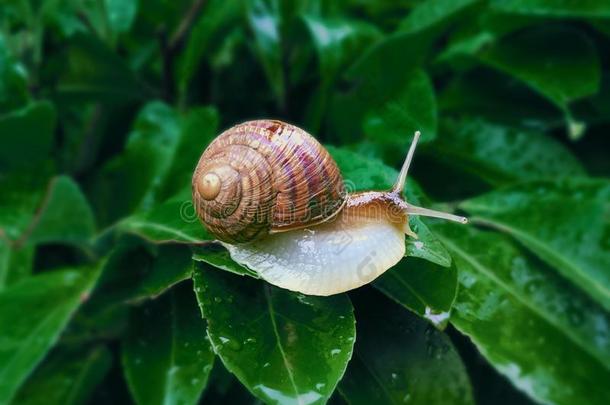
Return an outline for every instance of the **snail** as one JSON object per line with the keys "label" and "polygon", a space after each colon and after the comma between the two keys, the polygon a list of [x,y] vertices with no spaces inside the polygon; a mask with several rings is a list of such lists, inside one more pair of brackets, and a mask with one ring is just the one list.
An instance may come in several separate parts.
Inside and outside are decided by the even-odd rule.
{"label": "snail", "polygon": [[205,226],[229,252],[234,261],[253,270],[264,280],[280,287],[310,295],[332,295],[359,287],[372,281],[401,260],[405,253],[405,234],[417,238],[409,227],[408,215],[436,217],[466,223],[466,218],[409,204],[403,199],[402,191],[420,133],[416,132],[399,175],[391,190],[348,193],[337,164],[323,146],[312,136],[298,127],[276,120],[256,120],[237,125],[223,132],[205,149],[193,174],[192,183],[193,200],[198,216]]}

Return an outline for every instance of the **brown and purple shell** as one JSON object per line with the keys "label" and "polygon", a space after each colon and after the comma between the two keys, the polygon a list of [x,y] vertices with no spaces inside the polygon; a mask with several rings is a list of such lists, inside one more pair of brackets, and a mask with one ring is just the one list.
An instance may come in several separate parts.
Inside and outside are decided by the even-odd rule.
{"label": "brown and purple shell", "polygon": [[301,228],[327,221],[338,213],[346,202],[347,196],[340,172],[334,160],[316,139],[301,129],[277,120],[258,120],[243,123],[226,130],[213,141],[203,153],[195,170],[192,181],[193,200],[199,217],[210,232],[220,240],[230,243],[242,243],[252,241],[273,233]]}

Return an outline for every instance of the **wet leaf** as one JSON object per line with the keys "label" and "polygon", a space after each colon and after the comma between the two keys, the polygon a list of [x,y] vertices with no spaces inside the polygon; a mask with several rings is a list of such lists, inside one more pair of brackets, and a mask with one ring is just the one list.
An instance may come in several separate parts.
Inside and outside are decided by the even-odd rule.
{"label": "wet leaf", "polygon": [[205,322],[201,317],[195,298],[186,284],[183,288],[176,288],[159,299],[149,302],[143,307],[134,309],[127,334],[122,349],[122,359],[125,376],[136,404],[197,404],[206,384],[215,359],[209,340],[205,334]]}
{"label": "wet leaf", "polygon": [[450,224],[439,224],[434,227],[452,253],[458,270],[460,285],[451,318],[452,323],[471,338],[484,356],[519,388],[538,401],[562,404],[584,402],[603,405],[610,398],[603,384],[610,376],[610,317],[604,309],[542,263],[518,249],[509,238],[498,233],[477,230],[473,227],[462,227]]}
{"label": "wet leaf", "polygon": [[522,81],[544,96],[560,108],[565,109],[570,102],[596,93],[600,85],[600,73],[599,58],[595,48],[589,39],[582,33],[573,29],[544,27],[525,30],[506,37],[481,55],[483,62]]}
{"label": "wet leaf", "polygon": [[496,185],[539,178],[546,179],[553,179],[572,176],[582,176],[586,174],[580,162],[561,144],[543,133],[516,129],[476,119],[464,119],[462,120],[447,120],[442,123],[442,134],[431,146],[430,153],[434,158],[483,178],[487,182]]}
{"label": "wet leaf", "polygon": [[388,404],[414,403],[431,404],[437,403],[474,404],[470,382],[463,363],[448,337],[417,317],[403,310],[395,304],[383,300],[380,306],[377,297],[366,297],[369,299],[357,301],[358,321],[357,327],[358,337],[354,350],[354,354],[338,390],[350,405],[383,403]]}
{"label": "wet leaf", "polygon": [[193,256],[193,260],[207,263],[217,268],[240,275],[246,275],[255,278],[260,278],[257,273],[239,264],[232,260],[227,249],[226,249],[219,244],[211,244],[200,247],[197,247]]}
{"label": "wet leaf", "polygon": [[30,377],[19,391],[15,399],[16,403],[30,405],[56,403],[69,405],[85,403],[91,396],[94,390],[108,372],[112,363],[112,354],[105,346],[97,346],[90,349],[68,349],[62,348],[52,352],[41,365]]}
{"label": "wet leaf", "polygon": [[76,269],[57,270],[27,278],[7,288],[0,293],[0,325],[10,325],[10,328],[3,327],[0,331],[0,339],[3,343],[0,349],[0,402],[8,403],[26,378],[54,344],[76,309],[92,288],[99,273],[99,268],[83,267]]}
{"label": "wet leaf", "polygon": [[582,179],[530,182],[492,192],[463,202],[460,206],[474,216],[473,221],[485,223],[511,235],[546,262],[557,269],[560,274],[577,285],[606,308],[610,310],[610,274],[607,270],[610,266],[610,255],[607,248],[609,231],[608,212],[610,197],[610,184],[607,180]]}
{"label": "wet leaf", "polygon": [[418,259],[406,258],[372,283],[376,288],[398,303],[430,321],[439,328],[443,328],[449,319],[449,313],[457,292],[457,273],[454,267],[444,268],[427,261]]}
{"label": "wet leaf", "polygon": [[240,277],[204,266],[196,267],[194,275],[195,289],[203,314],[208,322],[208,333],[214,348],[226,367],[256,396],[267,403],[276,404],[303,404],[326,403],[342,376],[352,353],[355,335],[354,315],[350,301],[345,294],[329,297],[310,297],[276,288],[246,277]]}

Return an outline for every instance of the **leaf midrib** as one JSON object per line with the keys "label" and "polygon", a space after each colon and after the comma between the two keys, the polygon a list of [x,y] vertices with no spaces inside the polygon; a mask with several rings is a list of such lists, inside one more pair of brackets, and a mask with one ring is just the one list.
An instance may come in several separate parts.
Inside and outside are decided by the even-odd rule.
{"label": "leaf midrib", "polygon": [[536,306],[529,303],[529,301],[523,297],[498,278],[483,265],[475,259],[471,258],[469,254],[450,241],[443,237],[439,236],[446,245],[470,264],[478,271],[501,287],[523,305],[562,334],[569,338],[575,345],[590,356],[597,362],[601,364],[603,368],[610,370],[610,365],[601,360],[598,353],[592,352],[587,348],[590,346],[582,344],[574,334],[572,334],[570,328],[564,329],[562,325],[558,325],[555,320],[549,317],[543,312],[538,310]]}
{"label": "leaf midrib", "polygon": [[272,325],[273,332],[277,341],[277,345],[279,350],[291,384],[296,396],[296,398],[299,404],[302,404],[299,391],[296,385],[296,383],[285,352],[283,347],[281,341],[275,318],[275,312],[273,306],[272,299],[269,291],[270,287],[266,285],[263,287],[267,304],[269,315],[270,320]]}
{"label": "leaf midrib", "polygon": [[[580,267],[564,256],[558,253],[556,249],[551,248],[550,246],[539,239],[528,235],[528,233],[512,227],[501,222],[490,219],[478,217],[474,217],[471,221],[477,222],[495,227],[498,229],[514,235],[523,242],[536,246],[548,257],[554,257],[560,263],[577,276],[576,278],[587,283],[591,287],[600,292],[608,301],[601,304],[607,308],[610,304],[610,291],[603,286],[596,280],[592,279],[588,273],[580,271]],[[566,277],[571,278],[567,274]]]}

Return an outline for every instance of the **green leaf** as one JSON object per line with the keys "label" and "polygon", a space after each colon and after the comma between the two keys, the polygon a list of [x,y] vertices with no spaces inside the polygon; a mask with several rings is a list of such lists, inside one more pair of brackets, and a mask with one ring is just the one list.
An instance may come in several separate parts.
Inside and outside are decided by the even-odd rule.
{"label": "green leaf", "polygon": [[521,252],[509,238],[497,233],[443,223],[434,227],[453,254],[458,269],[460,286],[450,321],[461,331],[470,337],[484,356],[519,388],[540,402],[562,404],[586,403],[595,404],[606,404],[610,397],[603,383],[610,378],[610,314],[538,260]]}
{"label": "green leaf", "polygon": [[420,404],[474,404],[470,382],[463,363],[448,337],[417,317],[386,301],[382,301],[383,305],[379,305],[378,297],[367,297],[367,300],[356,301],[358,314],[358,337],[354,350],[354,355],[338,390],[350,405],[415,403]]}
{"label": "green leaf", "polygon": [[449,313],[457,292],[457,273],[454,267],[444,268],[423,260],[406,258],[372,283],[374,286],[396,302],[428,320],[440,328],[444,327],[449,318]]}
{"label": "green leaf", "polygon": [[207,263],[217,268],[240,275],[246,275],[257,279],[260,278],[257,273],[244,266],[240,265],[231,259],[230,255],[227,249],[218,244],[210,244],[198,248],[193,255],[193,260]]}
{"label": "green leaf", "polygon": [[214,357],[209,340],[205,334],[205,323],[198,309],[196,301],[187,287],[173,290],[159,299],[151,302],[141,308],[136,308],[132,315],[128,333],[123,343],[122,358],[124,371],[132,396],[137,404],[197,404],[206,384],[213,365]]}
{"label": "green leaf", "polygon": [[410,144],[415,131],[419,130],[422,134],[421,141],[425,142],[436,138],[437,120],[436,100],[433,86],[429,77],[423,70],[417,69],[409,73],[408,79],[404,85],[394,96],[380,105],[368,111],[364,119],[364,132],[370,140],[377,142],[397,152],[398,160],[400,160]]}
{"label": "green leaf", "polygon": [[380,38],[381,34],[375,26],[362,21],[336,18],[326,18],[313,14],[308,14],[301,16],[311,36],[318,57],[321,80],[323,84],[331,83],[342,68],[362,51],[364,47]]}
{"label": "green leaf", "polygon": [[595,48],[591,41],[581,32],[573,29],[541,27],[528,29],[506,37],[480,56],[483,62],[522,81],[547,98],[561,109],[565,110],[570,102],[594,94],[599,90],[600,82],[600,62]]}
{"label": "green leaf", "polygon": [[463,202],[460,206],[474,216],[472,221],[488,224],[504,232],[508,233],[570,280],[580,287],[605,307],[610,310],[610,262],[610,255],[607,248],[610,231],[610,224],[607,216],[610,198],[610,181],[582,179],[530,182],[499,190]]}
{"label": "green leaf", "polygon": [[[31,246],[42,243],[57,243],[70,244],[85,247],[93,236],[95,231],[95,224],[92,211],[86,199],[75,182],[67,176],[60,176],[52,179],[47,188],[46,196],[36,196],[42,201],[27,201],[27,210],[23,209],[15,219],[20,220],[16,223],[10,224],[10,221],[4,229],[5,234],[12,242],[15,248],[19,249],[25,245]],[[21,190],[13,197],[9,197],[8,211],[11,198],[20,199]],[[12,212],[6,212],[7,220],[11,220]],[[4,215],[0,209],[0,218]]]}
{"label": "green leaf", "polygon": [[53,179],[49,187],[49,191],[42,204],[33,222],[31,230],[26,241],[31,244],[47,243],[52,242],[79,245],[86,245],[95,234],[95,220],[89,204],[76,183],[70,178],[66,176],[60,176]]}
{"label": "green leaf", "polygon": [[430,153],[435,158],[450,165],[471,173],[496,186],[512,182],[536,179],[554,179],[572,176],[582,176],[586,174],[580,162],[560,143],[542,133],[512,128],[495,124],[479,119],[464,119],[460,120],[444,120],[442,127],[442,135],[431,145]]}
{"label": "green leaf", "polygon": [[102,380],[110,369],[112,362],[112,355],[108,349],[103,346],[96,346],[89,350],[79,349],[75,350],[61,348],[52,352],[30,377],[19,391],[15,399],[15,403],[27,405],[42,405],[51,403],[71,405],[86,403],[96,387]]}
{"label": "green leaf", "polygon": [[204,10],[194,25],[191,32],[186,41],[185,49],[179,59],[177,68],[178,76],[177,80],[180,92],[183,98],[189,88],[190,82],[193,79],[205,56],[209,57],[215,46],[224,43],[228,38],[228,33],[230,29],[239,24],[244,12],[244,4],[242,0],[235,1],[211,0],[206,3]]}
{"label": "green leaf", "polygon": [[139,240],[122,240],[111,254],[105,265],[102,276],[96,289],[96,294],[92,299],[94,306],[100,308],[115,304],[119,304],[157,298],[165,291],[178,283],[191,277],[192,273],[191,251],[185,246],[176,245],[150,246]]}
{"label": "green leaf", "polygon": [[179,118],[180,131],[178,141],[175,145],[174,150],[169,151],[171,155],[163,158],[171,162],[164,174],[162,183],[155,192],[155,200],[159,201],[163,201],[173,196],[191,183],[193,172],[201,155],[210,142],[218,135],[219,116],[215,108],[209,107],[196,107],[191,109]]}
{"label": "green leaf", "polygon": [[50,272],[27,278],[0,292],[0,325],[11,325],[0,330],[0,339],[3,343],[0,348],[0,402],[5,403],[9,402],[19,387],[56,341],[75,310],[91,290],[99,273],[99,268],[82,267],[82,268]]}
{"label": "green leaf", "polygon": [[420,3],[415,7],[403,21],[400,26],[400,32],[409,33],[413,33],[434,27],[448,22],[456,18],[467,9],[478,2],[478,0],[428,0]]}
{"label": "green leaf", "polygon": [[65,55],[53,62],[58,66],[53,66],[61,74],[57,88],[60,97],[76,100],[96,100],[110,103],[132,101],[142,99],[146,96],[146,92],[134,74],[120,57],[109,49],[102,43],[93,37],[82,34],[76,34],[71,38]]}
{"label": "green leaf", "polygon": [[33,103],[19,110],[14,111],[0,117],[0,170],[20,169],[34,166],[48,159],[53,145],[54,132],[56,124],[56,113],[52,104],[46,101]]}
{"label": "green leaf", "polygon": [[[23,107],[27,103],[30,98],[28,90],[28,77],[25,69],[12,55],[9,49],[8,44],[9,40],[0,32],[0,114],[6,113],[13,109]],[[0,131],[0,133],[4,133],[4,131]]]}
{"label": "green leaf", "polygon": [[[357,141],[367,128],[365,124],[368,113],[372,114],[372,118],[379,116],[378,121],[389,119],[390,127],[395,130],[396,124],[409,127],[414,124],[419,125],[427,125],[423,133],[424,137],[434,137],[429,128],[435,129],[435,118],[433,123],[431,117],[435,117],[434,92],[427,77],[423,71],[417,70],[421,65],[435,37],[435,33],[429,33],[414,35],[400,33],[389,36],[370,47],[363,54],[346,72],[346,78],[353,83],[353,88],[346,92],[335,94],[329,106],[329,132],[344,143]],[[401,133],[401,140],[413,134],[409,133]],[[422,91],[423,95],[413,95],[414,91]],[[423,106],[419,107],[417,102],[423,100]],[[423,117],[418,116],[423,110]],[[414,99],[408,99],[409,95]]]}
{"label": "green leaf", "polygon": [[41,203],[45,192],[48,192],[48,183],[53,172],[52,164],[46,162],[30,169],[17,171],[5,174],[0,174],[0,189],[2,189],[2,193],[0,193],[0,235],[10,241],[17,240],[23,233],[31,223],[35,212]]}
{"label": "green leaf", "polygon": [[204,316],[208,322],[208,333],[214,348],[226,367],[256,396],[267,403],[298,404],[325,403],[333,392],[351,357],[355,334],[353,309],[347,295],[336,295],[332,297],[310,297],[276,288],[246,277],[240,277],[200,265],[194,272],[195,291]]}
{"label": "green leaf", "polygon": [[516,83],[512,80],[507,80],[504,74],[488,68],[479,67],[453,78],[450,82],[438,95],[438,102],[440,114],[446,116],[453,114],[473,116],[488,120],[495,123],[541,131],[545,131],[561,127],[564,123],[565,118],[562,112],[537,92],[524,84]]}
{"label": "green leaf", "polygon": [[284,105],[285,99],[285,77],[283,65],[283,57],[281,45],[280,31],[281,17],[279,8],[279,4],[277,0],[252,0],[247,3],[247,18],[254,37],[254,45],[256,54],[261,64],[267,78],[271,86],[271,89],[279,105]]}
{"label": "green leaf", "polygon": [[138,0],[105,0],[105,7],[109,28],[116,33],[128,32],[135,18],[138,7]]}
{"label": "green leaf", "polygon": [[[156,101],[145,104],[135,121],[123,153],[106,164],[94,185],[92,191],[99,215],[108,223],[138,209],[144,212],[190,184],[193,170],[203,150],[216,132],[218,118],[215,110],[207,108],[197,108],[192,110],[184,117],[179,116],[175,110],[162,102]],[[117,196],[116,190],[122,190],[121,194]]]}
{"label": "green leaf", "polygon": [[491,0],[491,6],[495,9],[503,12],[546,17],[593,17],[595,18],[610,17],[610,4],[604,0],[581,0],[576,2],[568,0],[556,0],[552,1],[544,0]]}
{"label": "green leaf", "polygon": [[9,241],[0,237],[0,291],[6,286],[8,286],[25,278],[31,274],[34,258],[34,246],[29,246],[15,247],[11,245]]}
{"label": "green leaf", "polygon": [[212,241],[214,237],[208,233],[204,226],[198,218],[189,193],[181,192],[175,197],[157,206],[150,211],[136,214],[122,221],[118,226],[120,230],[138,235],[152,242],[159,243],[164,243],[171,242],[192,244]]}

